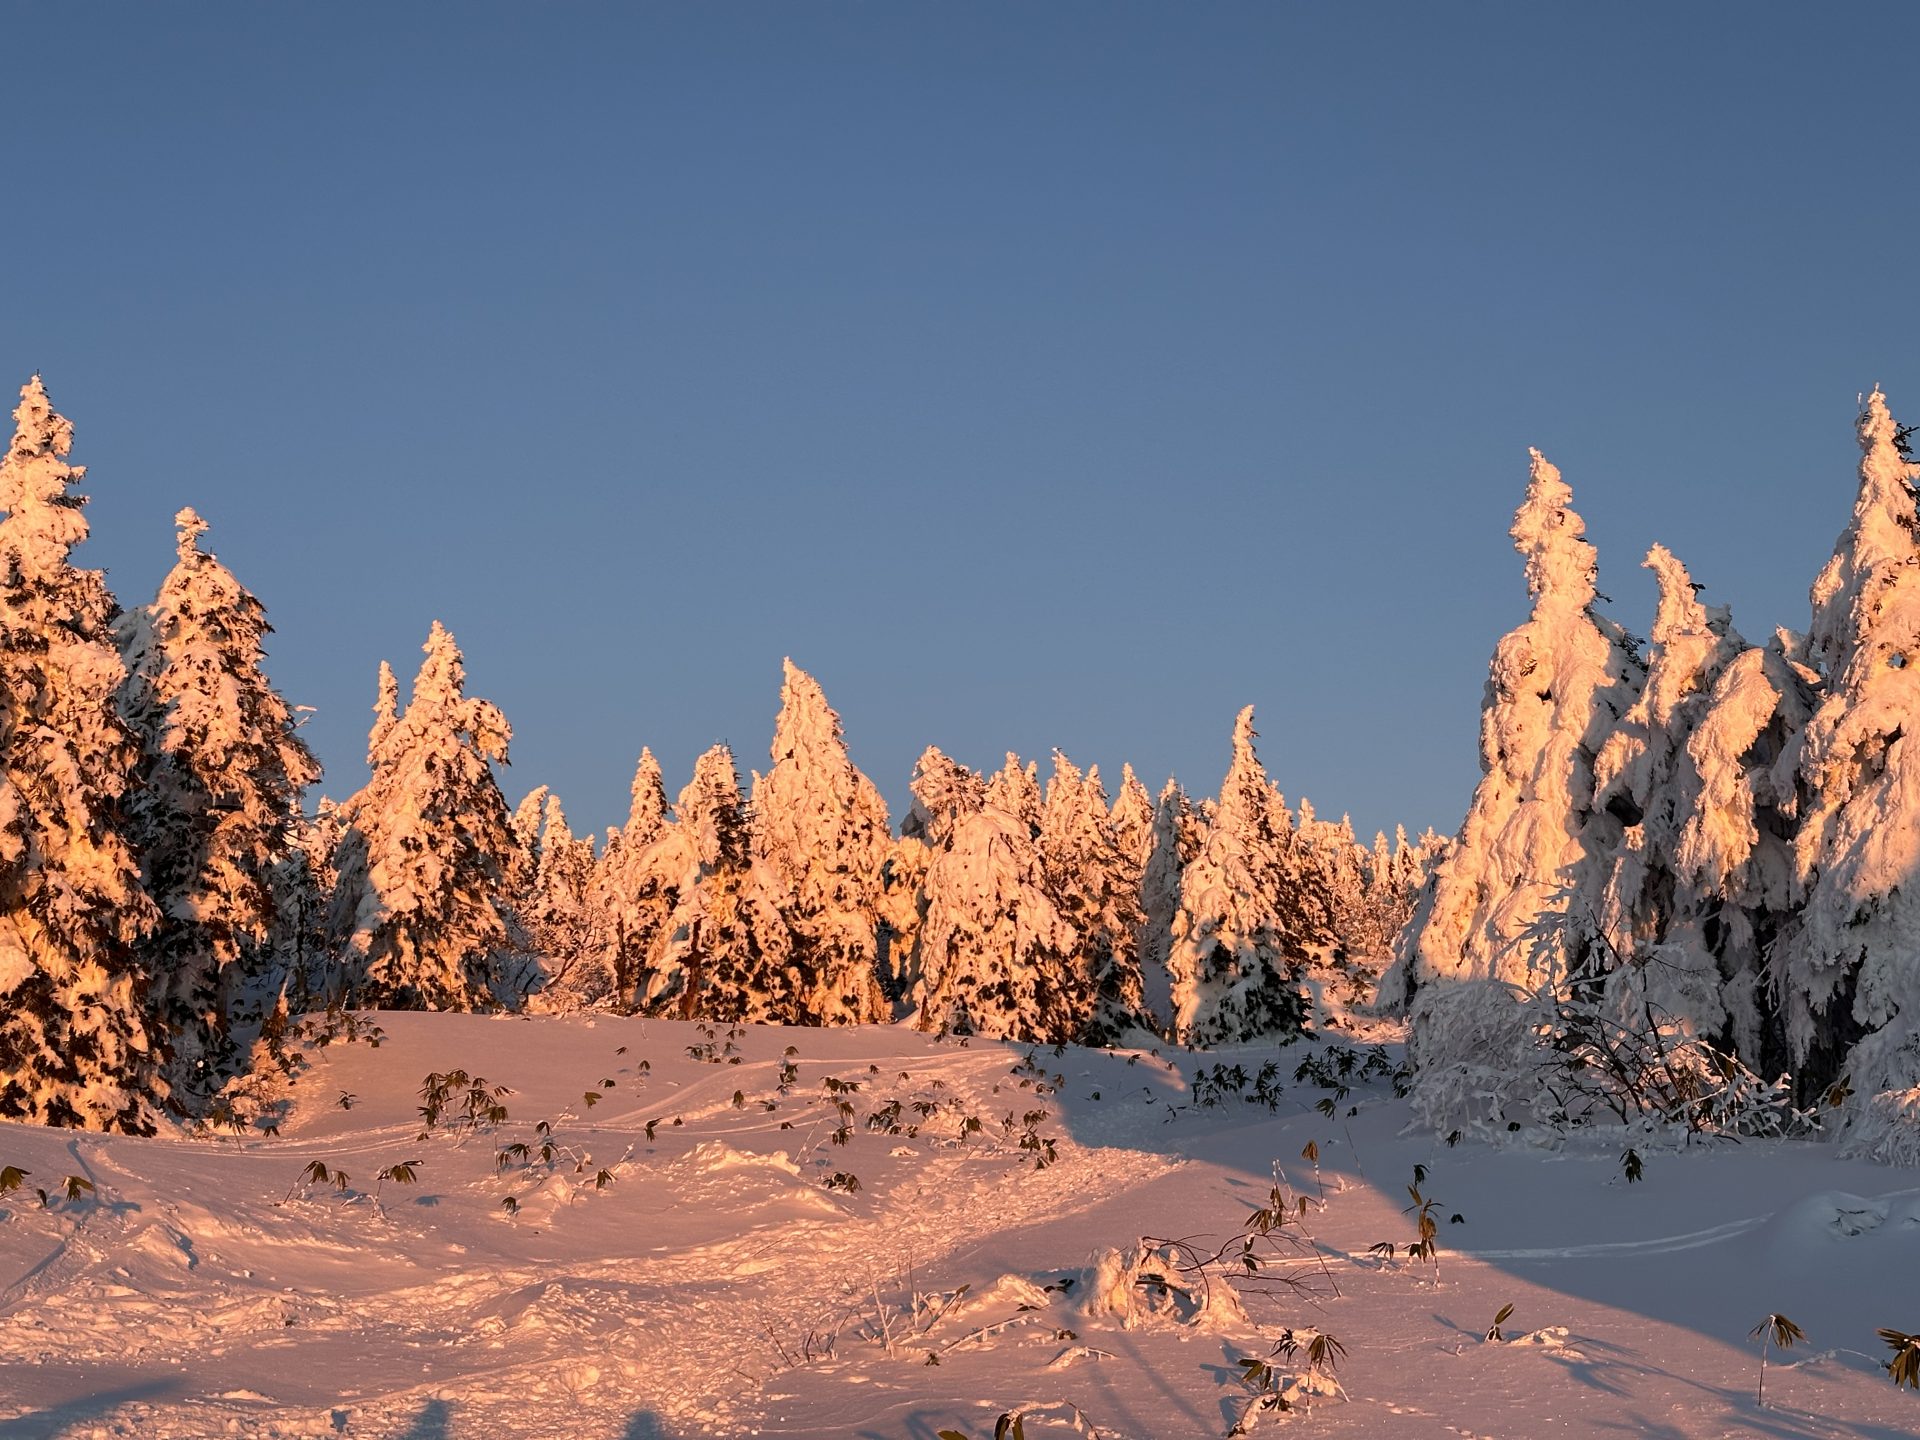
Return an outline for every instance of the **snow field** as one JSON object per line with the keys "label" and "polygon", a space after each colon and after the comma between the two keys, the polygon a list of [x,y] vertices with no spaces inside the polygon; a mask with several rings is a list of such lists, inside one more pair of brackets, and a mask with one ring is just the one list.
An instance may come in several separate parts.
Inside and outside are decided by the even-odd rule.
{"label": "snow field", "polygon": [[[1300,1361],[1274,1361],[1302,1408],[1259,1425],[1368,1436],[1901,1436],[1920,1427],[1920,1400],[1875,1369],[1876,1326],[1915,1329],[1913,1276],[1920,1273],[1920,1195],[1904,1177],[1799,1141],[1646,1152],[1645,1180],[1628,1185],[1612,1152],[1457,1144],[1405,1131],[1409,1111],[1379,1077],[1336,1091],[1293,1076],[1311,1044],[1193,1056],[941,1041],[898,1027],[724,1029],[655,1020],[381,1014],[379,1044],[334,1042],[289,1086],[278,1135],[118,1137],[0,1126],[0,1162],[29,1172],[0,1202],[0,1437],[283,1437],[916,1436],[989,1434],[1001,1413],[1023,1410],[1029,1435],[1224,1436],[1250,1401],[1237,1361],[1267,1355],[1284,1329],[1325,1331],[1346,1347],[1330,1384]],[[1145,1238],[1227,1242],[1277,1184],[1308,1201],[1295,1265],[1313,1296],[1182,1278],[1114,1286]],[[421,1139],[421,1080],[457,1071],[510,1092],[499,1124],[440,1123]],[[1757,1357],[1745,1333],[1770,1309],[1794,1318],[1809,1339],[1769,1364],[1767,1411],[1754,1408]],[[1438,1221],[1438,1267],[1405,1257],[1414,1164]],[[1219,1064],[1248,1078],[1194,1089],[1188,1078]],[[1502,1343],[1481,1338],[1496,1310],[1512,1302]],[[1273,1108],[1246,1099],[1268,1061]],[[405,1161],[419,1162],[411,1186],[375,1177]],[[64,1199],[67,1174],[92,1180],[93,1194]],[[315,1161],[346,1184],[302,1182]]]}

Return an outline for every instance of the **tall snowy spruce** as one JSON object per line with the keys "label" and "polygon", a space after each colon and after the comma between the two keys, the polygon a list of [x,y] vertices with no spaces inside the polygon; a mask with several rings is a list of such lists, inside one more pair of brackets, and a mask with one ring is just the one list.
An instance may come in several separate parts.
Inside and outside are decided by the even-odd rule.
{"label": "tall snowy spruce", "polygon": [[1617,815],[1626,826],[1622,845],[1586,867],[1582,892],[1618,968],[1606,981],[1616,1010],[1626,1016],[1658,1015],[1675,1034],[1706,1038],[1780,1074],[1790,1062],[1773,1040],[1771,989],[1762,984],[1761,958],[1789,905],[1792,787],[1778,791],[1773,771],[1781,752],[1808,717],[1808,673],[1793,667],[1787,639],[1763,649],[1745,646],[1725,611],[1704,606],[1684,565],[1657,544],[1644,562],[1658,577],[1660,592],[1644,689],[1595,762],[1596,806]]}
{"label": "tall snowy spruce", "polygon": [[56,1125],[149,1134],[167,1093],[148,1005],[148,979],[137,949],[159,918],[141,885],[135,854],[117,828],[139,748],[116,708],[126,671],[110,632],[117,608],[100,573],[75,568],[69,554],[89,533],[75,486],[84,471],[66,463],[73,427],[53,410],[37,375],[22,390],[15,431],[0,468],[0,731],[0,1116]]}
{"label": "tall snowy spruce", "polygon": [[1155,803],[1152,826],[1142,870],[1141,891],[1142,922],[1138,949],[1145,1001],[1151,1018],[1162,1033],[1171,1033],[1173,1022],[1172,981],[1169,965],[1174,942],[1173,927],[1180,908],[1182,877],[1186,866],[1199,854],[1204,840],[1204,827],[1177,781],[1169,777]]}
{"label": "tall snowy spruce", "polygon": [[435,621],[406,709],[398,711],[397,683],[384,661],[368,755],[371,776],[366,787],[339,808],[345,829],[334,859],[338,878],[330,927],[341,952],[343,998],[360,1005],[451,1010],[482,1008],[493,1003],[494,961],[510,942],[507,913],[511,878],[522,857],[491,765],[506,762],[511,730],[497,706],[465,695],[464,661],[450,632]]}
{"label": "tall snowy spruce", "polygon": [[748,815],[730,747],[718,743],[698,758],[692,778],[677,800],[675,829],[684,839],[691,857],[656,963],[647,979],[646,1008],[652,1012],[744,1023],[801,1023],[808,988],[804,977],[790,962],[792,943],[779,903],[779,888],[768,867],[755,861]]}
{"label": "tall snowy spruce", "polygon": [[926,883],[935,856],[948,850],[961,820],[985,807],[986,783],[982,777],[929,745],[919,757],[910,780],[911,803],[885,864],[882,896],[884,949],[883,984],[893,999],[914,995],[921,981],[920,948],[928,901]]}
{"label": "tall snowy spruce", "polygon": [[668,936],[668,923],[678,901],[680,885],[697,862],[684,834],[670,821],[661,768],[649,748],[643,748],[631,786],[629,815],[626,825],[612,834],[595,868],[593,888],[606,969],[611,972],[615,1007],[627,1012],[641,1006],[655,958]]}
{"label": "tall snowy spruce", "polygon": [[914,995],[919,1029],[1048,1043],[1072,1041],[1083,1018],[1067,965],[1074,934],[1051,900],[1036,841],[1040,808],[1034,772],[1009,753],[1005,767],[988,782],[981,808],[959,816],[943,848],[933,854],[925,884],[926,907],[918,946],[919,976]]}
{"label": "tall snowy spruce", "polygon": [[1300,1033],[1308,1019],[1299,983],[1305,959],[1296,928],[1288,870],[1293,819],[1255,754],[1252,706],[1237,716],[1233,736],[1233,758],[1199,852],[1181,873],[1180,906],[1173,920],[1169,964],[1174,1038],[1184,1045],[1205,1046]]}
{"label": "tall snowy spruce", "polygon": [[538,971],[527,978],[539,984],[539,1009],[566,1011],[589,1007],[612,1008],[616,1003],[616,984],[603,931],[604,916],[595,887],[596,860],[592,838],[573,836],[559,797],[548,791],[542,797],[540,831],[531,884],[517,914]]}
{"label": "tall snowy spruce", "polygon": [[892,842],[885,804],[874,785],[848,759],[838,718],[817,683],[789,660],[784,662],[782,701],[771,749],[772,767],[755,789],[752,849],[772,882],[790,934],[790,962],[803,978],[795,1020],[816,1025],[873,1022],[890,1018],[877,967],[885,866]]}
{"label": "tall snowy spruce", "polygon": [[1593,763],[1602,745],[1638,696],[1643,669],[1623,629],[1594,612],[1596,559],[1561,473],[1534,450],[1528,491],[1509,532],[1525,561],[1532,616],[1498,643],[1487,683],[1481,719],[1482,773],[1454,850],[1434,872],[1379,990],[1385,1003],[1403,1005],[1436,982],[1454,983],[1489,978],[1533,989],[1560,978],[1584,958],[1579,938],[1588,919],[1568,912],[1586,858],[1617,846],[1622,823],[1593,804]]}
{"label": "tall snowy spruce", "polygon": [[1878,1158],[1920,1164],[1920,756],[1913,733],[1920,718],[1920,542],[1913,485],[1917,472],[1898,451],[1894,422],[1878,389],[1860,419],[1859,490],[1851,521],[1812,590],[1811,660],[1825,678],[1825,694],[1802,735],[1796,766],[1807,797],[1797,842],[1798,881],[1804,897],[1797,924],[1778,946],[1773,976],[1782,1000],[1787,1034],[1805,1083],[1821,1084],[1845,1071],[1853,1096],[1847,1108],[1849,1148]]}
{"label": "tall snowy spruce", "polygon": [[1083,773],[1056,750],[1043,806],[1038,844],[1043,875],[1054,907],[1073,938],[1065,964],[1078,1017],[1071,1032],[1077,1043],[1100,1046],[1117,1045],[1135,1028],[1149,1028],[1137,950],[1141,925],[1139,868],[1129,853],[1123,851],[1096,768]]}
{"label": "tall snowy spruce", "polygon": [[145,948],[153,974],[152,1004],[173,1046],[167,1071],[174,1097],[189,1108],[200,1108],[242,1061],[230,1025],[256,1023],[279,996],[273,947],[299,851],[302,795],[320,769],[296,730],[292,712],[264,673],[265,608],[199,541],[207,526],[192,509],[176,515],[178,559],[150,605],[124,615],[118,628],[128,669],[121,709],[143,744],[142,781],[126,801],[127,831],[141,856],[146,886],[161,916]]}

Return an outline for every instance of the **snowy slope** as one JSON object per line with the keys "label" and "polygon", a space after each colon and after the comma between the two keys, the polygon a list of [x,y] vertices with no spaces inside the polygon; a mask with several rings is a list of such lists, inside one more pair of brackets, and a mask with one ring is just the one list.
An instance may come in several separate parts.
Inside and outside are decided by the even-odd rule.
{"label": "snowy slope", "polygon": [[[1027,1435],[1223,1436],[1249,1401],[1236,1360],[1268,1353],[1284,1328],[1317,1328],[1342,1342],[1335,1393],[1258,1428],[1353,1436],[1893,1437],[1920,1433],[1920,1394],[1896,1391],[1876,1364],[1878,1326],[1920,1331],[1920,1196],[1911,1174],[1835,1159],[1829,1147],[1789,1141],[1645,1154],[1645,1180],[1628,1185],[1616,1154],[1456,1145],[1405,1129],[1408,1110],[1379,1077],[1338,1098],[1294,1071],[1318,1046],[1167,1057],[936,1040],[901,1028],[719,1030],[670,1021],[396,1014],[377,1017],[385,1037],[313,1049],[275,1136],[126,1138],[0,1125],[0,1162],[29,1172],[0,1208],[0,1437],[144,1436],[555,1437],[986,1435],[1008,1410],[1025,1409]],[[1230,1238],[1269,1197],[1278,1161],[1287,1195],[1309,1197],[1297,1270],[1306,1294],[1230,1296],[1222,1270],[1211,1305],[1098,1269],[1097,1257],[1150,1236]],[[423,1140],[421,1080],[457,1070],[507,1088],[505,1119],[470,1127],[459,1094]],[[1438,1266],[1368,1253],[1415,1236],[1406,1189],[1419,1162],[1438,1223]],[[1769,1365],[1767,1411],[1755,1409],[1753,1324],[1784,1311],[1809,1339]],[[1272,1109],[1191,1077],[1239,1063],[1252,1090],[1269,1059]],[[300,1179],[313,1163],[347,1173],[346,1190]],[[411,1186],[375,1175],[417,1160]],[[1502,1343],[1481,1336],[1509,1301]],[[65,1200],[68,1174],[96,1187]]]}

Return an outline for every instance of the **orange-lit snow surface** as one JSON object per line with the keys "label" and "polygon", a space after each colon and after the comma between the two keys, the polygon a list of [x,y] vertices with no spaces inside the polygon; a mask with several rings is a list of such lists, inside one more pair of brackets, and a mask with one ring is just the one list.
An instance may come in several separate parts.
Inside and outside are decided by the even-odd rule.
{"label": "orange-lit snow surface", "polygon": [[[1283,1327],[1317,1327],[1345,1345],[1337,1393],[1256,1429],[1374,1437],[1895,1437],[1920,1433],[1920,1394],[1896,1391],[1876,1364],[1878,1326],[1920,1331],[1920,1195],[1914,1174],[1836,1160],[1822,1144],[1758,1142],[1645,1153],[1645,1181],[1625,1183],[1617,1149],[1493,1149],[1404,1131],[1408,1110],[1379,1080],[1355,1087],[1328,1118],[1313,1107],[1328,1092],[1292,1074],[1312,1045],[1198,1056],[1046,1049],[935,1039],[904,1029],[752,1030],[709,1038],[690,1024],[624,1019],[380,1015],[385,1039],[314,1050],[277,1137],[125,1139],[0,1125],[0,1163],[31,1172],[0,1209],[0,1437],[336,1436],[431,1440],[739,1435],[845,1437],[987,1436],[1002,1413],[1024,1409],[1028,1436],[1221,1437],[1248,1403],[1235,1360],[1268,1352]],[[1200,1315],[1177,1296],[1099,1293],[1097,1257],[1150,1237],[1231,1236],[1269,1195],[1276,1161],[1292,1194],[1304,1194],[1320,1300],[1221,1297]],[[422,1078],[458,1069],[512,1089],[504,1123],[419,1132]],[[1197,1066],[1274,1060],[1285,1091],[1276,1111],[1241,1100],[1197,1108],[1185,1077]],[[1406,1188],[1420,1162],[1440,1220],[1438,1268],[1370,1255],[1370,1245],[1413,1238]],[[1769,1365],[1766,1411],[1755,1409],[1753,1325],[1777,1309],[1809,1337]],[[1042,1169],[1019,1143],[1033,1111],[1058,1160]],[[300,1180],[313,1161],[348,1175],[346,1190]],[[416,1184],[374,1183],[385,1167],[418,1160]],[[1496,1310],[1512,1302],[1503,1344],[1482,1339]],[[91,1179],[93,1195],[62,1199],[66,1175]]]}

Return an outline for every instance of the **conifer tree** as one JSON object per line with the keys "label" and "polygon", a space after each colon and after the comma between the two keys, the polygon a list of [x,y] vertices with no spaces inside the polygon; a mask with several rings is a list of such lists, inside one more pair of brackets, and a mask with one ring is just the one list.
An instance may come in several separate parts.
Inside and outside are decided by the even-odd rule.
{"label": "conifer tree", "polygon": [[919,1029],[1050,1043],[1073,1040],[1079,1019],[1066,966],[1073,935],[1050,900],[1030,817],[1038,814],[1034,772],[1009,753],[1005,767],[987,786],[982,807],[959,818],[943,848],[934,850],[926,881],[926,911],[919,944],[919,980],[914,993]]}
{"label": "conifer tree", "polygon": [[1128,764],[1123,764],[1122,779],[1110,811],[1110,825],[1121,863],[1130,875],[1136,895],[1153,842],[1155,807],[1153,798]]}
{"label": "conifer tree", "polygon": [[1698,777],[1698,792],[1682,823],[1672,857],[1676,876],[1701,908],[1687,928],[1701,937],[1718,961],[1732,1047],[1760,1073],[1779,1076],[1794,1065],[1767,960],[1796,908],[1794,841],[1803,800],[1793,762],[1800,736],[1812,714],[1818,677],[1803,661],[1804,638],[1782,629],[1765,646],[1742,649],[1719,674],[1710,701],[1686,743],[1691,772]]}
{"label": "conifer tree", "polygon": [[1170,1034],[1173,1022],[1172,987],[1169,963],[1173,945],[1173,924],[1179,910],[1182,876],[1186,865],[1199,854],[1205,833],[1176,779],[1168,778],[1157,800],[1141,884],[1142,926],[1138,951],[1147,1006],[1159,1029]]}
{"label": "conifer tree", "polygon": [[[119,629],[128,668],[121,709],[143,744],[142,783],[127,801],[128,831],[142,857],[146,888],[160,909],[160,921],[145,949],[154,972],[152,1003],[173,1044],[168,1076],[175,1099],[197,1110],[244,1058],[230,1030],[235,1019],[244,1033],[277,1000],[281,986],[272,945],[283,907],[298,900],[302,792],[318,777],[318,765],[296,731],[294,716],[262,670],[268,625],[262,605],[199,541],[207,526],[192,509],[178,513],[178,560],[151,605],[123,616]],[[247,1001],[241,993],[249,983],[264,990]]]}
{"label": "conifer tree", "polygon": [[139,750],[115,703],[126,673],[110,631],[117,609],[101,574],[74,567],[69,552],[88,536],[83,497],[72,490],[84,471],[66,463],[73,427],[53,410],[38,375],[22,388],[14,433],[0,468],[0,787],[0,1116],[47,1124],[148,1134],[166,1094],[156,1033],[148,1012],[148,977],[137,950],[159,918],[140,883],[136,856],[117,827]]}
{"label": "conifer tree", "polygon": [[1170,961],[1174,1038],[1194,1047],[1238,1042],[1269,1034],[1298,1034],[1308,1018],[1299,982],[1305,959],[1289,913],[1288,854],[1292,839],[1292,818],[1255,754],[1252,706],[1238,715],[1233,736],[1233,759],[1199,853],[1182,872],[1180,907],[1173,920]]}
{"label": "conifer tree", "polygon": [[1642,668],[1623,629],[1594,613],[1596,559],[1561,473],[1534,450],[1529,488],[1510,532],[1524,558],[1533,614],[1497,646],[1482,705],[1480,779],[1455,848],[1424,892],[1380,993],[1387,1003],[1404,1003],[1426,981],[1492,978],[1534,988],[1584,960],[1579,931],[1583,917],[1566,917],[1582,858],[1617,845],[1620,822],[1593,805],[1592,765],[1597,752],[1637,696]]}
{"label": "conifer tree", "polygon": [[611,971],[618,1006],[629,1010],[639,1005],[658,952],[668,933],[668,924],[678,900],[680,885],[696,862],[683,834],[670,822],[661,768],[650,749],[643,748],[632,783],[630,811],[626,825],[611,837],[596,868],[594,882],[606,953],[605,966]]}
{"label": "conifer tree", "polygon": [[473,1009],[491,1004],[496,957],[510,944],[508,908],[512,875],[522,856],[491,764],[506,763],[511,730],[497,706],[465,696],[464,662],[451,634],[435,621],[406,709],[399,713],[391,669],[384,664],[368,756],[371,776],[366,787],[340,807],[346,827],[334,859],[338,878],[331,928],[343,955],[345,997],[354,1003],[392,1008]]}
{"label": "conifer tree", "polygon": [[803,978],[796,1019],[807,1024],[873,1023],[889,1017],[889,1007],[879,983],[877,961],[884,869],[892,843],[885,803],[874,786],[848,759],[838,718],[816,682],[787,659],[784,663],[782,702],[771,750],[772,768],[756,785],[753,821],[754,853],[767,872],[791,937],[790,961]]}
{"label": "conifer tree", "polygon": [[1072,1032],[1078,1043],[1107,1046],[1119,1043],[1131,1028],[1148,1026],[1137,949],[1141,924],[1138,875],[1121,851],[1096,768],[1083,773],[1057,750],[1043,805],[1039,845],[1042,873],[1053,905],[1072,940],[1065,967],[1072,988],[1070,999],[1077,1016]]}
{"label": "conifer tree", "polygon": [[805,991],[802,975],[790,962],[791,943],[769,869],[754,862],[748,816],[730,747],[718,743],[698,758],[693,777],[676,802],[676,827],[691,853],[692,863],[682,882],[657,967],[648,978],[647,1006],[654,1011],[733,1022],[799,1023]]}
{"label": "conifer tree", "polygon": [[569,827],[560,798],[550,792],[545,795],[537,863],[528,903],[519,917],[539,967],[543,1008],[567,1010],[616,1004],[616,984],[603,931],[603,917],[594,883],[596,862],[591,838],[576,838]]}
{"label": "conifer tree", "polygon": [[1795,926],[1778,947],[1775,968],[1789,1043],[1803,1068],[1802,1083],[1824,1084],[1846,1067],[1855,1097],[1850,1106],[1850,1145],[1880,1157],[1920,1163],[1920,888],[1920,757],[1910,733],[1920,712],[1920,540],[1913,485],[1917,473],[1896,447],[1897,428],[1878,389],[1860,419],[1859,491],[1851,521],[1814,587],[1809,653],[1826,680],[1825,694],[1801,737],[1797,768],[1807,799],[1797,843],[1798,881],[1805,898]]}

